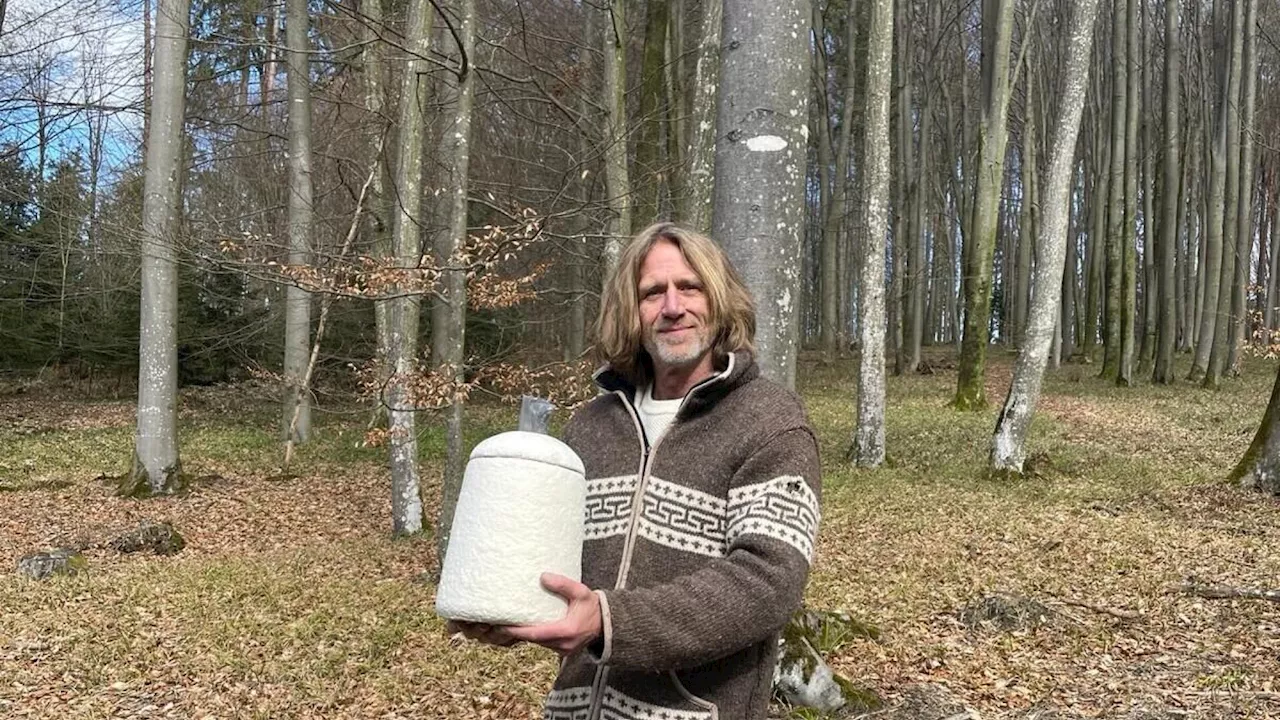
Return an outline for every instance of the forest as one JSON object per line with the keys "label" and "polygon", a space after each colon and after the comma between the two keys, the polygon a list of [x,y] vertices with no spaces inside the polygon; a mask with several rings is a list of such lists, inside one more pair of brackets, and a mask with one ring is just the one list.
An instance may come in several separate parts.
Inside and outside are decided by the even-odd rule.
{"label": "forest", "polygon": [[546,650],[487,648],[449,636],[431,605],[470,448],[515,424],[521,395],[554,401],[553,433],[595,393],[594,325],[603,286],[628,239],[659,220],[705,232],[724,248],[755,298],[760,369],[801,396],[822,446],[822,526],[798,628],[815,668],[840,682],[828,702],[776,686],[777,716],[950,720],[1280,718],[1280,367],[1280,4],[1261,0],[0,0],[0,551],[17,570],[0,576],[0,715],[8,717],[538,717],[557,662]]}

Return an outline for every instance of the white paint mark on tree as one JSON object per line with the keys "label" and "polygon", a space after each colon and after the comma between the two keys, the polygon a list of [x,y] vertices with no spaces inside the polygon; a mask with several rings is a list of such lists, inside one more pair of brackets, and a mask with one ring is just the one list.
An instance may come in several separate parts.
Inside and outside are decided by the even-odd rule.
{"label": "white paint mark on tree", "polygon": [[748,139],[746,142],[748,149],[754,152],[773,152],[780,151],[786,148],[788,144],[786,140],[781,137],[774,135],[761,135]]}

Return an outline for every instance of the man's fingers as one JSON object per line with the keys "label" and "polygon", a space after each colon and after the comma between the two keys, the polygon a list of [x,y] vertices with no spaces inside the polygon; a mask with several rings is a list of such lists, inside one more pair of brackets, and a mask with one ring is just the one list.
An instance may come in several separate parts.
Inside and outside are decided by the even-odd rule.
{"label": "man's fingers", "polygon": [[583,584],[565,576],[554,573],[543,573],[540,578],[542,586],[549,591],[555,593],[569,601],[581,597],[584,593],[591,593],[590,589]]}
{"label": "man's fingers", "polygon": [[512,635],[507,628],[501,627],[494,627],[485,633],[481,640],[486,643],[497,646],[506,647],[510,646],[520,641],[520,639]]}
{"label": "man's fingers", "polygon": [[559,621],[540,625],[518,626],[512,626],[504,629],[511,637],[521,640],[538,643],[554,640],[564,637],[567,631]]}

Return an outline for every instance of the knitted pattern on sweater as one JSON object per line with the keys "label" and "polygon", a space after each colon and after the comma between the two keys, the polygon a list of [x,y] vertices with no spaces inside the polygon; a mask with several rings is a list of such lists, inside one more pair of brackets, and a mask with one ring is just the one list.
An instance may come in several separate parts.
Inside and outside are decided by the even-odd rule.
{"label": "knitted pattern on sweater", "polygon": [[812,558],[819,515],[820,482],[817,442],[796,395],[761,377],[749,354],[727,355],[721,372],[691,390],[670,427],[651,448],[645,441],[632,400],[635,390],[606,369],[596,379],[607,392],[580,409],[566,428],[565,440],[585,462],[588,486],[582,581],[601,595],[605,634],[592,647],[566,659],[545,706],[544,717],[559,720],[754,720],[766,717],[780,631],[800,603]]}

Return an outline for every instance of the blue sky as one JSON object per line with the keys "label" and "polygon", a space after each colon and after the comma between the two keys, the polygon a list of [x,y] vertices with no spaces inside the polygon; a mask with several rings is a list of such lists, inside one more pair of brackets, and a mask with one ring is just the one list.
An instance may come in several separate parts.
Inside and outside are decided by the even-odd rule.
{"label": "blue sky", "polygon": [[105,132],[103,174],[108,181],[135,156],[141,140],[143,79],[143,38],[142,5],[138,0],[9,0],[0,47],[0,144],[18,144],[33,165],[37,154],[38,106],[46,107],[49,132],[46,164],[51,166],[58,157],[77,150],[87,157],[90,122],[100,122]]}

